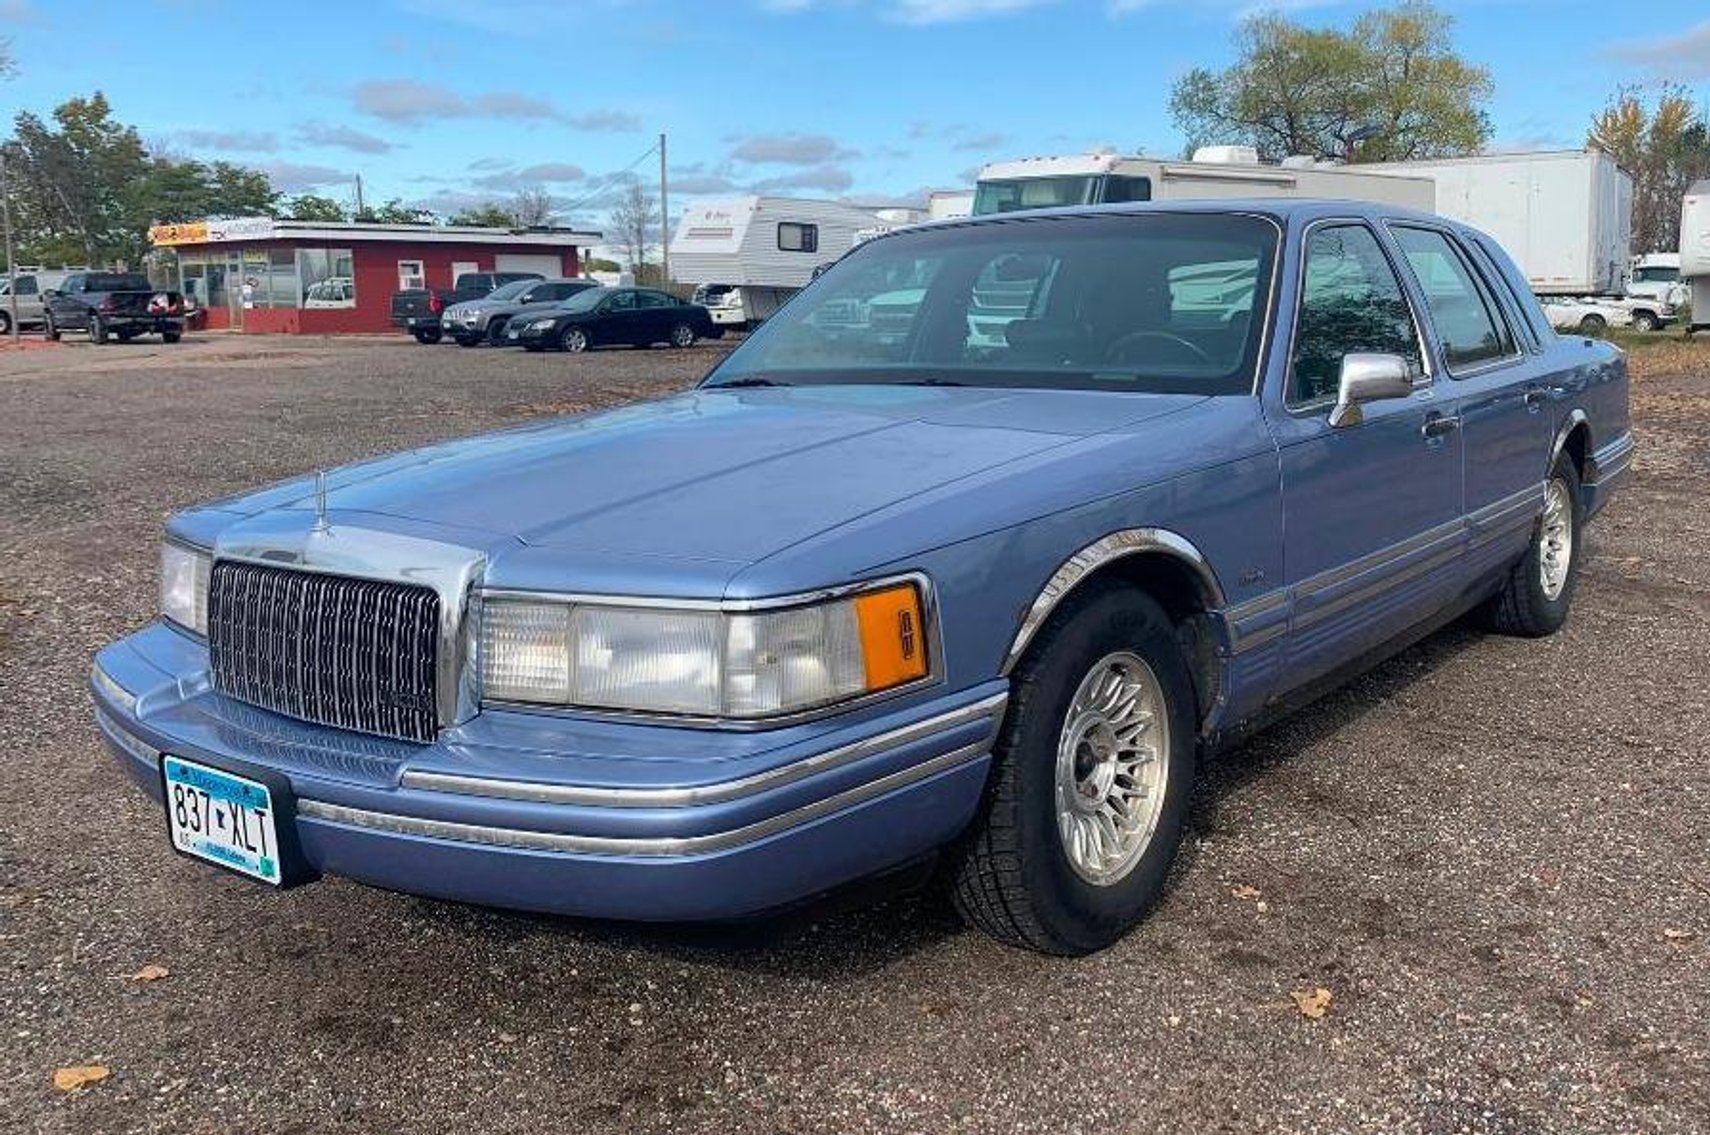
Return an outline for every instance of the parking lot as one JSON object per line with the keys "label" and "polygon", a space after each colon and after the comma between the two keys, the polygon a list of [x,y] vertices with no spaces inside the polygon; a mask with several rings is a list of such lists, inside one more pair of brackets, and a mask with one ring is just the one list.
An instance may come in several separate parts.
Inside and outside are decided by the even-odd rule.
{"label": "parking lot", "polygon": [[[0,1129],[59,1131],[975,1131],[1014,1130],[1680,1132],[1710,1128],[1710,508],[1710,342],[1647,347],[1635,354],[1636,476],[1590,532],[1590,556],[1567,631],[1537,643],[1447,629],[1213,765],[1202,778],[1172,891],[1139,930],[1105,954],[1068,962],[1007,950],[968,930],[933,892],[859,891],[759,923],[707,928],[617,926],[501,913],[379,892],[336,880],[278,895],[173,856],[156,809],[124,777],[98,740],[84,688],[93,651],[153,615],[159,523],[174,508],[302,471],[518,421],[624,402],[688,385],[724,348],[546,355],[370,338],[345,342],[193,336],[174,348],[151,342],[0,353],[0,1011]],[[97,1063],[111,1075],[74,1093],[55,1090],[54,1069]],[[1331,1000],[1315,1019],[1290,995],[1323,988]],[[157,981],[132,979],[147,964],[170,971]]]}

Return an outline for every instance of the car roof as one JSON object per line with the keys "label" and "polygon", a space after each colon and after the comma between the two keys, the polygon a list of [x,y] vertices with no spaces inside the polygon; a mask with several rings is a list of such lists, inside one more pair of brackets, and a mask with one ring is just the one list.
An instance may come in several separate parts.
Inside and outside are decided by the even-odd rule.
{"label": "car roof", "polygon": [[1317,219],[1353,217],[1370,220],[1416,220],[1458,229],[1466,227],[1434,213],[1374,202],[1342,199],[1304,198],[1235,198],[1231,199],[1190,199],[1055,207],[930,221],[881,234],[877,239],[931,229],[959,226],[976,226],[1039,218],[1091,217],[1128,214],[1139,215],[1191,214],[1195,215],[1237,214],[1266,216],[1284,224],[1305,224]]}

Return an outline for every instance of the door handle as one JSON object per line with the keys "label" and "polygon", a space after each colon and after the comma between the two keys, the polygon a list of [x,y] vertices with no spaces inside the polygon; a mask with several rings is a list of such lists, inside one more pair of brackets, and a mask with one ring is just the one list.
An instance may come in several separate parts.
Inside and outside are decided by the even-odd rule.
{"label": "door handle", "polygon": [[1437,413],[1429,414],[1421,428],[1421,433],[1426,439],[1431,440],[1443,437],[1459,428],[1462,420],[1457,416],[1450,416]]}
{"label": "door handle", "polygon": [[1524,393],[1524,403],[1529,408],[1537,408],[1550,398],[1551,392],[1549,388],[1538,386],[1529,386]]}

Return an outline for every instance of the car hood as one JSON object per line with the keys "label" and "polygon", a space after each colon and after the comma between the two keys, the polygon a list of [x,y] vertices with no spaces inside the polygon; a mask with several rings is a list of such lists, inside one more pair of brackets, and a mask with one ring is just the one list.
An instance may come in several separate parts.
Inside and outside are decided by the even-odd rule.
{"label": "car hood", "polygon": [[[673,398],[441,444],[327,473],[324,508],[339,516],[366,514],[489,534],[497,546],[524,545],[599,553],[751,563],[793,544],[915,496],[1098,434],[1183,410],[1204,400],[1197,396],[879,386],[693,391]],[[214,506],[228,514],[317,508],[312,478],[301,478]]]}

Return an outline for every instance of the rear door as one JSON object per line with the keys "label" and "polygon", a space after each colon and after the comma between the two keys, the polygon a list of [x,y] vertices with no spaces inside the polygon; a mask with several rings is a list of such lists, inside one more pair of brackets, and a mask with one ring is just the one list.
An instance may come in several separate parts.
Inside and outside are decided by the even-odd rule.
{"label": "rear door", "polygon": [[1423,297],[1433,342],[1457,397],[1466,455],[1465,490],[1470,533],[1469,557],[1463,571],[1475,577],[1499,561],[1511,560],[1524,546],[1541,507],[1544,475],[1540,456],[1549,452],[1551,424],[1546,405],[1555,398],[1536,329],[1521,317],[1511,286],[1496,272],[1488,254],[1450,229],[1410,221],[1389,226]]}
{"label": "rear door", "polygon": [[[1289,635],[1289,685],[1315,679],[1421,621],[1456,592],[1453,563],[1463,547],[1462,437],[1450,423],[1455,414],[1454,392],[1437,374],[1422,344],[1418,321],[1393,259],[1376,230],[1362,219],[1329,219],[1310,224],[1300,238],[1300,290],[1281,405],[1266,403],[1282,469],[1285,543],[1284,570],[1292,608]],[[1400,355],[1416,376],[1413,396],[1367,404],[1355,424],[1330,425],[1343,357],[1356,351]]]}
{"label": "rear door", "polygon": [[621,289],[616,291],[603,302],[599,317],[589,329],[591,335],[605,342],[635,342],[639,337],[639,326],[640,314],[636,305],[636,293],[630,289]]}

